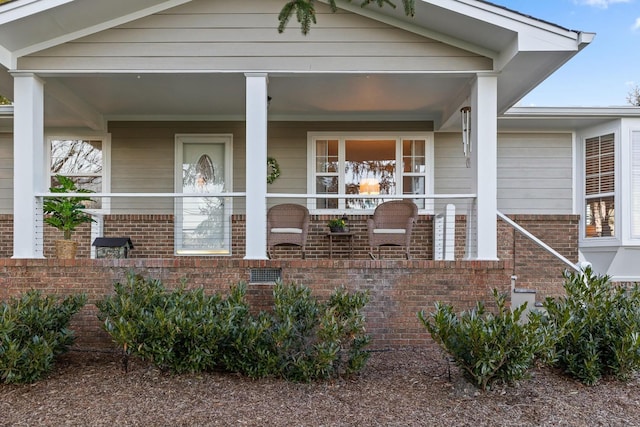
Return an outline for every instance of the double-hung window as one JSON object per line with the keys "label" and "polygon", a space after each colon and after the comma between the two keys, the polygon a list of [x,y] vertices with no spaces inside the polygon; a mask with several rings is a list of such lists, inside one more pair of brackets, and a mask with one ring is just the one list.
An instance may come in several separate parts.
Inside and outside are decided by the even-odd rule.
{"label": "double-hung window", "polygon": [[[101,193],[108,191],[108,179],[107,174],[108,137],[75,138],[71,137],[52,137],[47,139],[48,147],[48,166],[49,186],[58,186],[56,176],[61,175],[71,178],[79,188]],[[90,209],[103,210],[107,208],[101,198],[94,198],[86,207]]]}
{"label": "double-hung window", "polygon": [[[375,208],[386,194],[390,200],[399,195],[424,195],[433,193],[433,150],[432,135],[373,134],[342,134],[310,133],[309,138],[310,168],[309,193],[320,195],[329,195],[333,197],[316,197],[314,209],[328,211],[353,212]],[[432,203],[422,198],[413,199],[421,210],[430,209]],[[357,195],[369,196],[365,198],[353,197]],[[338,195],[348,195],[352,197],[342,198]]]}
{"label": "double-hung window", "polygon": [[585,238],[615,237],[615,134],[609,134],[585,139]]}

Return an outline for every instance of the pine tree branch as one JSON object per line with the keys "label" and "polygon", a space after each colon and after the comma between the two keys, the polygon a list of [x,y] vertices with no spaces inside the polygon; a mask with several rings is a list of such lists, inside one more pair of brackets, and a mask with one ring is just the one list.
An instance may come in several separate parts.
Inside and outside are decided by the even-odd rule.
{"label": "pine tree branch", "polygon": [[[277,32],[282,33],[285,29],[291,17],[295,14],[297,20],[301,27],[301,31],[306,36],[309,32],[312,24],[316,24],[316,14],[314,4],[316,0],[289,0],[283,7],[278,16],[279,23]],[[396,9],[395,0],[362,0],[361,7],[365,7],[374,2],[380,9],[386,5]],[[407,16],[415,16],[415,0],[402,0],[405,12]],[[337,10],[336,0],[329,0],[329,5],[334,14]]]}

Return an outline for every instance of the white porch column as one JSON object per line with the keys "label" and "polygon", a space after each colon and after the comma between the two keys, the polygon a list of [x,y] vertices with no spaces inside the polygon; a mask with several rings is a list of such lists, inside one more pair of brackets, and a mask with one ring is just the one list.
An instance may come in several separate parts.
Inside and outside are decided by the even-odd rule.
{"label": "white porch column", "polygon": [[468,229],[469,251],[467,255],[470,259],[485,260],[497,260],[497,113],[497,77],[493,75],[479,75],[472,89],[471,100],[471,131],[472,149],[471,154],[472,182],[473,190],[477,195],[472,214],[468,219],[473,222]]}
{"label": "white porch column", "polygon": [[43,191],[44,181],[44,92],[43,83],[36,75],[29,73],[16,73],[14,78],[14,173],[13,258],[43,258],[42,204],[36,201],[34,194]]}
{"label": "white porch column", "polygon": [[267,89],[268,77],[266,73],[246,73],[246,80],[246,254],[245,259],[267,259],[267,242],[266,223],[267,205],[266,201],[267,185],[266,181],[267,171]]}

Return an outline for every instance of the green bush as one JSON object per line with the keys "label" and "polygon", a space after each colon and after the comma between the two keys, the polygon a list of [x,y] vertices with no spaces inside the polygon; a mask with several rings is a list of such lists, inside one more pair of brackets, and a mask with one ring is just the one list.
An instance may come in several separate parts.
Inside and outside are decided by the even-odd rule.
{"label": "green bush", "polygon": [[543,347],[548,341],[539,336],[539,317],[531,316],[528,323],[521,322],[522,314],[526,307],[526,303],[512,311],[505,307],[506,295],[501,295],[494,289],[494,296],[497,306],[497,313],[486,312],[482,302],[478,302],[475,308],[456,315],[451,305],[436,303],[436,310],[428,316],[423,311],[418,313],[418,317],[436,342],[452,356],[466,378],[484,391],[497,381],[509,383],[525,377],[534,360],[536,354],[544,351]]}
{"label": "green bush", "polygon": [[67,351],[74,339],[74,334],[68,327],[71,317],[83,307],[86,301],[86,295],[73,295],[62,299],[52,296],[43,296],[39,291],[31,290],[21,296],[0,304],[0,382],[11,383],[31,383],[36,381],[52,369],[55,357]]}
{"label": "green bush", "polygon": [[129,274],[126,283],[115,283],[115,295],[109,296],[98,302],[99,316],[106,330],[123,350],[126,359],[132,355],[150,361],[159,367],[176,373],[205,371],[219,369],[241,373],[254,378],[275,375],[298,381],[306,381],[357,372],[365,366],[368,355],[364,350],[370,339],[364,334],[364,318],[361,312],[368,299],[365,293],[349,294],[342,289],[336,290],[327,303],[321,303],[312,297],[309,289],[301,286],[277,284],[274,288],[274,311],[252,314],[246,300],[246,284],[233,285],[226,299],[218,295],[206,296],[202,289],[187,291],[181,288],[168,294],[159,281]]}
{"label": "green bush", "polygon": [[557,300],[547,299],[544,305],[547,311],[547,320],[556,334],[556,365],[575,378],[588,385],[594,385],[602,376],[610,375],[622,380],[628,379],[640,366],[640,291],[637,285],[629,289],[612,286],[609,276],[595,276],[589,267],[584,273],[568,272],[564,274],[566,296]]}
{"label": "green bush", "polygon": [[[218,366],[221,360],[219,349],[225,336],[224,329],[226,325],[221,321],[226,318],[220,313],[228,305],[218,295],[206,296],[202,289],[187,291],[181,288],[169,293],[165,289],[160,281],[129,274],[125,282],[114,284],[115,294],[107,297],[96,303],[104,328],[122,349],[126,360],[132,355],[150,361],[160,368],[178,373],[210,370]],[[234,321],[234,316],[227,316],[226,320]],[[234,307],[237,312],[243,307]]]}
{"label": "green bush", "polygon": [[275,302],[274,307],[274,317],[273,340],[276,346],[275,351],[279,359],[279,373],[287,379],[297,381],[308,381],[319,378],[328,378],[357,372],[364,367],[369,355],[364,349],[371,339],[365,334],[364,317],[361,312],[368,301],[368,296],[361,292],[350,295],[343,289],[337,289],[326,303],[321,303],[312,297],[309,289],[301,286],[276,284],[274,291]]}

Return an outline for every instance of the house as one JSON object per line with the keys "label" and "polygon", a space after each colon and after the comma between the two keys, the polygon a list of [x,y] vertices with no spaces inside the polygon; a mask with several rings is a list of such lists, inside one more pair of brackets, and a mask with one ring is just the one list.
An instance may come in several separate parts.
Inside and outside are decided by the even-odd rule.
{"label": "house", "polygon": [[[594,40],[594,33],[574,31],[481,0],[416,0],[416,17],[407,17],[400,11],[341,2],[336,14],[323,1],[317,4],[318,22],[305,37],[292,23],[282,35],[275,30],[282,0],[113,0],[15,0],[0,4],[0,93],[15,101],[13,106],[0,106],[0,255],[6,270],[5,283],[27,285],[43,275],[57,284],[56,268],[72,268],[87,281],[88,270],[108,275],[109,266],[161,269],[174,278],[187,271],[203,280],[212,273],[194,273],[199,268],[269,273],[271,267],[289,279],[327,278],[341,268],[352,269],[331,283],[372,283],[371,268],[379,281],[407,278],[403,314],[386,315],[409,322],[416,304],[437,299],[437,293],[422,301],[415,294],[419,284],[435,281],[439,290],[458,300],[474,301],[496,283],[508,288],[510,276],[527,276],[525,284],[539,289],[556,280],[544,293],[557,294],[560,271],[583,259],[619,281],[640,281],[640,108],[526,108],[513,106],[525,95]],[[81,261],[66,263],[48,259],[53,232],[42,225],[42,200],[56,173],[66,174],[96,192],[91,210],[99,222],[81,232]],[[415,200],[420,210],[412,261],[367,260],[365,220],[384,195]],[[308,205],[313,217],[307,261],[267,260],[266,216],[268,207],[285,201]],[[328,261],[324,222],[346,213],[355,233],[351,260]],[[131,237],[135,246],[132,261],[90,260],[92,238],[98,235]],[[444,241],[435,231],[434,220],[448,205],[454,206],[455,261],[434,261],[434,249]],[[265,179],[277,167],[279,176],[269,185]],[[283,258],[300,257],[284,248]],[[536,253],[536,243],[548,248]]]}

